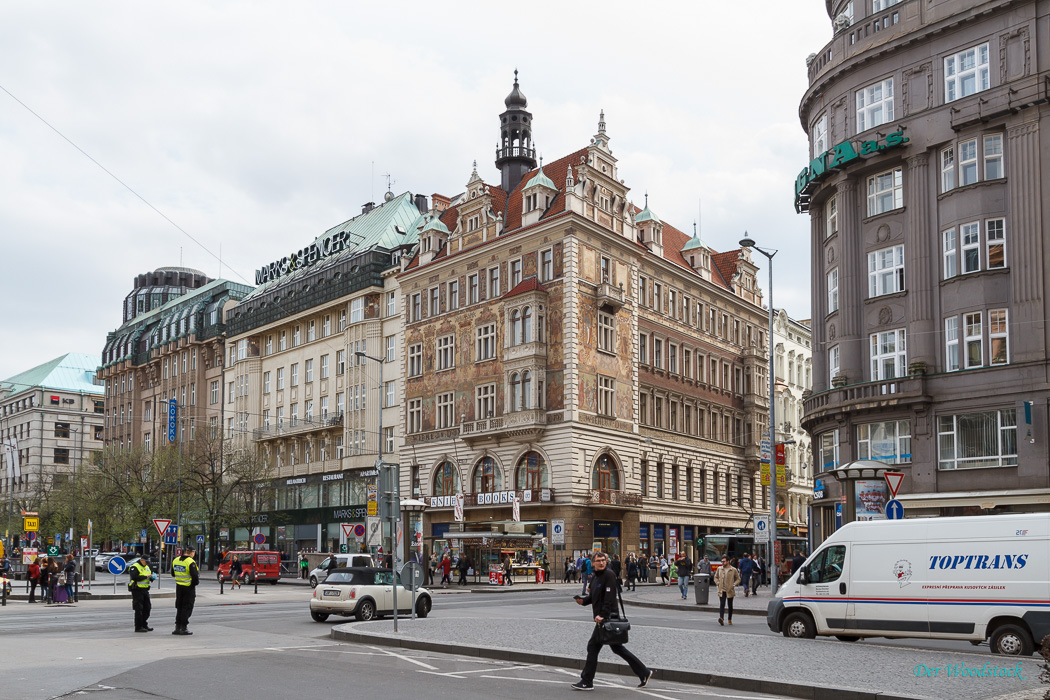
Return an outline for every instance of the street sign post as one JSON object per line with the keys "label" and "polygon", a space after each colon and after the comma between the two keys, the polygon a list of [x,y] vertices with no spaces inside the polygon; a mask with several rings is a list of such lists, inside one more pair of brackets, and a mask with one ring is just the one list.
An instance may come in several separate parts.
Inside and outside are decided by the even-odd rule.
{"label": "street sign post", "polygon": [[365,526],[359,523],[354,526],[353,531],[354,536],[359,539],[365,536],[366,530]]}
{"label": "street sign post", "polygon": [[902,503],[896,499],[892,499],[886,502],[885,510],[886,518],[889,520],[896,520],[904,518],[904,508]]}
{"label": "street sign post", "polygon": [[354,530],[354,525],[349,523],[341,523],[341,529],[344,537],[348,539],[352,534]]}
{"label": "street sign post", "polygon": [[[153,519],[153,523],[158,531],[159,535],[163,537],[169,525],[172,523],[172,519]],[[142,536],[145,537],[145,531],[143,531]]]}
{"label": "street sign post", "polygon": [[381,546],[382,542],[382,531],[380,519],[376,516],[370,516],[366,518],[366,546]]}
{"label": "street sign post", "polygon": [[176,545],[178,542],[178,526],[174,524],[169,524],[165,530],[164,535],[164,545]]}
{"label": "street sign post", "polygon": [[755,544],[767,544],[769,541],[769,515],[757,515],[753,517],[755,522],[754,529]]}
{"label": "street sign post", "polygon": [[416,592],[423,582],[423,568],[418,562],[408,562],[401,570],[401,581],[403,586],[412,592],[411,604],[411,619],[415,619]]}
{"label": "street sign post", "polygon": [[205,537],[203,534],[199,534],[196,538],[196,542],[199,544],[204,544],[205,542]]}
{"label": "street sign post", "polygon": [[39,517],[25,517],[23,520],[23,530],[27,532],[34,532],[39,530]]}
{"label": "street sign post", "polygon": [[555,519],[551,521],[552,525],[552,535],[551,542],[555,545],[565,545],[565,524],[564,519]]}
{"label": "street sign post", "polygon": [[260,545],[265,544],[266,540],[266,536],[261,533],[256,533],[253,539],[256,545]]}

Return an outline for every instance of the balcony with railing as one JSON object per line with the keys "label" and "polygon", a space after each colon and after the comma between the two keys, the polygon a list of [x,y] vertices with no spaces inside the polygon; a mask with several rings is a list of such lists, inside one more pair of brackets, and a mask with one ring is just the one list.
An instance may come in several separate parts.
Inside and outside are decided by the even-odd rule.
{"label": "balcony with railing", "polygon": [[625,507],[641,507],[642,503],[642,498],[640,494],[627,492],[619,490],[605,489],[592,489],[590,492],[590,503],[596,505],[607,505]]}
{"label": "balcony with railing", "polygon": [[510,437],[533,436],[537,435],[545,429],[547,424],[547,414],[545,410],[539,409],[510,412],[501,416],[495,416],[462,424],[460,433],[460,437],[465,441],[493,437]]}
{"label": "balcony with railing", "polygon": [[907,406],[931,402],[931,397],[927,394],[926,379],[925,375],[917,374],[911,376],[882,381],[868,382],[837,387],[809,396],[803,400],[804,412],[804,423],[803,428],[808,430],[812,422],[825,416],[843,412],[861,411],[892,406]]}
{"label": "balcony with railing", "polygon": [[624,304],[624,290],[622,286],[616,286],[606,281],[598,285],[596,294],[599,308],[603,306],[609,306],[618,311]]}
{"label": "balcony with railing", "polygon": [[309,419],[289,419],[281,423],[254,429],[252,437],[256,440],[270,440],[290,437],[320,431],[329,430],[333,428],[342,428],[344,421],[344,414],[337,414],[324,417],[313,417]]}

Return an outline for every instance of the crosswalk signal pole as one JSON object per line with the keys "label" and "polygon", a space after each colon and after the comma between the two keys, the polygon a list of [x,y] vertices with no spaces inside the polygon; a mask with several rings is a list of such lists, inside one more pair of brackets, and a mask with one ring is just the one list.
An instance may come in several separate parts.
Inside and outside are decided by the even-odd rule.
{"label": "crosswalk signal pole", "polygon": [[380,501],[382,509],[381,520],[389,524],[390,531],[388,555],[391,563],[394,633],[398,632],[397,576],[396,565],[397,523],[399,519],[400,500],[399,493],[399,464],[384,462],[378,459],[376,463],[380,476]]}

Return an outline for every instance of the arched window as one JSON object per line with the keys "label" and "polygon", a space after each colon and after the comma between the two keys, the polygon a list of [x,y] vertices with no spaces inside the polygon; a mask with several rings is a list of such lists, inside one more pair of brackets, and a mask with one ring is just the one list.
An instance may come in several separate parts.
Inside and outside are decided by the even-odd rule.
{"label": "arched window", "polygon": [[511,315],[511,324],[510,345],[516,345],[520,343],[519,339],[521,336],[521,324],[522,322],[520,310],[515,309]]}
{"label": "arched window", "polygon": [[484,457],[476,463],[473,480],[475,493],[483,493],[500,491],[503,487],[502,475],[501,471],[495,461],[490,457]]}
{"label": "arched window", "polygon": [[516,482],[518,489],[539,489],[548,488],[549,484],[546,463],[542,456],[533,450],[522,456],[518,464]]}
{"label": "arched window", "polygon": [[450,496],[455,495],[461,491],[458,469],[450,462],[446,461],[439,465],[435,471],[433,489],[433,495],[438,496]]}
{"label": "arched window", "polygon": [[521,410],[527,410],[531,407],[531,402],[530,398],[531,394],[531,372],[527,371],[522,372],[521,391]]}
{"label": "arched window", "polygon": [[520,376],[516,371],[510,375],[510,411],[512,412],[520,410],[521,392],[521,380]]}
{"label": "arched window", "polygon": [[532,317],[531,307],[525,306],[522,312],[522,320],[521,343],[528,343],[532,342],[532,333],[531,329]]}
{"label": "arched window", "polygon": [[592,489],[601,490],[619,490],[619,483],[618,470],[614,461],[610,455],[606,454],[602,454],[598,459],[592,471]]}

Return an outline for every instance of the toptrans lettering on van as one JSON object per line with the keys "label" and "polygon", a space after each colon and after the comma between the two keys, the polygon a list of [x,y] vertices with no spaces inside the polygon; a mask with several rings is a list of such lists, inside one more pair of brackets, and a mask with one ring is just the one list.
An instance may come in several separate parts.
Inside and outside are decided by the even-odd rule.
{"label": "toptrans lettering on van", "polygon": [[1025,567],[1029,554],[1017,554],[1015,555],[980,555],[930,556],[930,569],[955,569],[959,568],[966,569],[1021,569]]}

